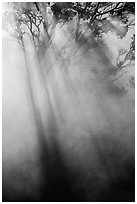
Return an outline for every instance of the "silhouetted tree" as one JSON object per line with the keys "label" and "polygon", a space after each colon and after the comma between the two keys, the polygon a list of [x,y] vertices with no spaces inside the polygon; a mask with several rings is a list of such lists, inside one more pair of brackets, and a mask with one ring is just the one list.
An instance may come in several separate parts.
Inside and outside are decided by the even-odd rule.
{"label": "silhouetted tree", "polygon": [[[75,18],[76,22],[75,35],[75,40],[79,43],[85,43],[87,39],[83,36],[83,28],[86,34],[86,29],[90,30],[90,34],[88,36],[88,41],[94,38],[94,41],[99,42],[99,43],[103,41],[102,37],[104,33],[113,33],[119,37],[117,38],[122,38],[126,36],[129,28],[135,25],[135,20],[134,16],[135,12],[135,2],[21,2],[17,2],[15,3],[9,3],[13,10],[15,20],[14,23],[10,23],[10,27],[14,30],[14,37],[16,37],[21,45],[23,46],[22,42],[24,33],[27,33],[34,44],[37,52],[41,52],[42,49],[44,49],[43,54],[50,44],[55,28],[58,23],[68,23]],[[133,35],[133,39],[129,50],[124,52],[120,50],[116,67],[115,66],[114,72],[120,70],[124,66],[126,61],[130,62],[134,61],[135,57],[135,38]],[[10,18],[11,12],[4,14],[4,18]],[[86,28],[82,25],[81,21],[85,22]],[[125,55],[124,59],[121,62],[120,57]]]}

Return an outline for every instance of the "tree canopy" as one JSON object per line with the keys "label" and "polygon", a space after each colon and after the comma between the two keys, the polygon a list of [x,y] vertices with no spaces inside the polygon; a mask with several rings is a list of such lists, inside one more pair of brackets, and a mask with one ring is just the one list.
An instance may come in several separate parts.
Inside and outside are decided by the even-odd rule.
{"label": "tree canopy", "polygon": [[83,20],[87,21],[87,24],[92,31],[93,31],[95,35],[98,35],[104,32],[114,31],[114,25],[112,21],[111,23],[108,19],[112,17],[114,21],[119,18],[121,22],[121,26],[125,28],[123,32],[119,32],[122,30],[120,29],[116,31],[115,31],[119,38],[120,36],[121,38],[125,36],[128,30],[128,27],[132,25],[129,19],[129,15],[131,14],[135,14],[135,3],[133,2],[122,2],[124,3],[118,2],[72,2],[74,3],[68,2],[70,3],[54,3],[51,5],[51,9],[58,20],[62,20],[67,21],[73,18],[73,16],[77,14],[79,19],[83,19]]}
{"label": "tree canopy", "polygon": [[[67,22],[71,20],[76,16],[79,22],[81,19],[87,23],[87,27],[91,29],[95,36],[100,36],[103,32],[107,33],[111,31],[116,33],[118,37],[123,38],[126,34],[129,27],[134,25],[135,23],[133,19],[130,19],[130,15],[135,13],[135,2],[55,2],[57,3],[51,2],[25,2],[23,3],[10,3],[12,8],[14,9],[15,13],[16,22],[17,26],[22,26],[20,25],[25,24],[29,29],[34,38],[39,38],[41,23],[49,33],[49,27],[53,22],[53,18],[56,23],[61,22]],[[116,30],[116,19],[119,25]],[[78,28],[77,31],[78,33]]]}
{"label": "tree canopy", "polygon": [[[14,35],[12,32],[12,35],[17,38],[23,48],[23,36],[26,32],[33,42],[38,51],[40,47],[43,42],[44,37],[45,49],[49,46],[57,24],[67,24],[75,19],[75,27],[74,31],[75,40],[79,43],[87,42],[86,41],[85,35],[82,35],[88,31],[89,31],[88,40],[89,43],[91,37],[93,39],[97,42],[103,42],[102,38],[103,34],[107,34],[112,33],[119,38],[125,37],[129,29],[135,25],[135,2],[18,2],[14,3],[8,3],[11,8],[12,9],[4,14],[4,18],[10,19],[12,15],[14,20],[12,23],[4,25],[8,32],[11,30],[14,31]],[[126,61],[134,61],[135,57],[135,34],[134,34],[129,50],[119,51],[118,60],[116,65],[115,70],[119,70],[122,69]],[[120,60],[121,56],[124,56],[124,59]]]}

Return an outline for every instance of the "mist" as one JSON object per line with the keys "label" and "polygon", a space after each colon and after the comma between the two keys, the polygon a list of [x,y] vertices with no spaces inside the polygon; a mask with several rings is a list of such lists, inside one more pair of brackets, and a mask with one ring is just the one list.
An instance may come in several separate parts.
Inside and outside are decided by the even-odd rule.
{"label": "mist", "polygon": [[[3,201],[57,201],[87,201],[101,202],[106,201],[134,201],[134,174],[135,118],[134,91],[129,89],[127,90],[119,88],[118,83],[124,83],[124,80],[120,82],[114,82],[111,77],[116,50],[119,45],[119,41],[113,36],[108,35],[109,43],[105,45],[99,44],[93,38],[92,40],[87,37],[86,43],[79,45],[68,31],[66,25],[62,26],[58,25],[53,36],[52,42],[48,48],[45,48],[44,40],[38,53],[36,49],[27,35],[24,36],[24,52],[21,48],[18,42],[7,34],[3,33],[2,45],[3,73],[3,94],[2,101],[3,105],[2,109],[3,131],[2,141],[3,155]],[[126,43],[121,40],[122,47]],[[63,50],[61,56],[59,50]]]}

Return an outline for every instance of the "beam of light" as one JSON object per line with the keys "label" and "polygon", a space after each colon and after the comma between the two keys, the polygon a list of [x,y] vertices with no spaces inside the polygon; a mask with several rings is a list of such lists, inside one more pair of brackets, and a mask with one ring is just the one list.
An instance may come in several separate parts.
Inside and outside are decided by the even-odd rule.
{"label": "beam of light", "polygon": [[[115,199],[115,196],[124,198],[124,193],[129,191],[130,186],[133,190],[134,172],[134,106],[128,98],[126,94],[114,87],[109,77],[109,71],[112,67],[110,60],[103,51],[103,47],[97,44],[93,37],[93,40],[88,39],[87,44],[80,47],[73,37],[68,31],[66,25],[58,30],[55,30],[55,34],[50,47],[46,48],[41,58],[38,56],[37,51],[28,37],[24,37],[24,41],[25,53],[22,52],[17,45],[8,51],[10,45],[4,46],[4,60],[3,64],[4,72],[3,119],[4,117],[3,136],[3,173],[4,198],[13,201],[50,201],[82,201],[96,201],[99,199],[109,199],[104,196],[110,194],[109,200]],[[63,47],[64,51],[64,56],[59,56]],[[129,193],[129,197],[133,197],[134,192]],[[88,42],[90,45],[87,52]],[[12,176],[15,171],[16,175]]]}

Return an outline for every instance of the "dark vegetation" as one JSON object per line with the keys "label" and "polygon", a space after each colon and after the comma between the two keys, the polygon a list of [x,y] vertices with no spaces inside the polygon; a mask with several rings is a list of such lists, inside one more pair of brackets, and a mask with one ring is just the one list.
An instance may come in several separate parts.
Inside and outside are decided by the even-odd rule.
{"label": "dark vegetation", "polygon": [[[87,42],[81,30],[80,21],[82,20],[86,22],[87,29],[92,32],[88,38],[88,44],[91,38],[98,43],[103,43],[102,36],[105,33],[113,33],[119,37],[117,38],[121,38],[125,37],[129,29],[135,25],[135,20],[133,16],[135,15],[135,2],[64,2],[60,2],[38,3],[40,2],[28,3],[9,3],[11,7],[13,7],[15,15],[15,19],[16,23],[11,23],[10,25],[14,31],[14,38],[15,36],[23,47],[23,34],[28,33],[38,51],[42,49],[40,45],[43,44],[43,37],[41,34],[43,26],[45,31],[44,42],[45,51],[50,44],[52,37],[54,33],[55,28],[58,23],[62,23],[62,25],[70,21],[74,18],[78,19],[77,20],[75,31],[75,38],[77,42],[82,43]],[[120,50],[116,67],[114,67],[114,74],[120,70],[124,67],[125,62],[129,62],[128,64],[135,59],[135,34],[134,34],[129,50]],[[4,17],[5,21],[11,16],[11,12],[5,13]],[[9,25],[4,25],[7,30]],[[125,58],[119,61],[121,56]],[[117,20],[117,26],[114,25]],[[109,21],[112,17],[113,21]],[[116,28],[119,23],[118,29]],[[26,27],[25,29],[24,24]]]}

